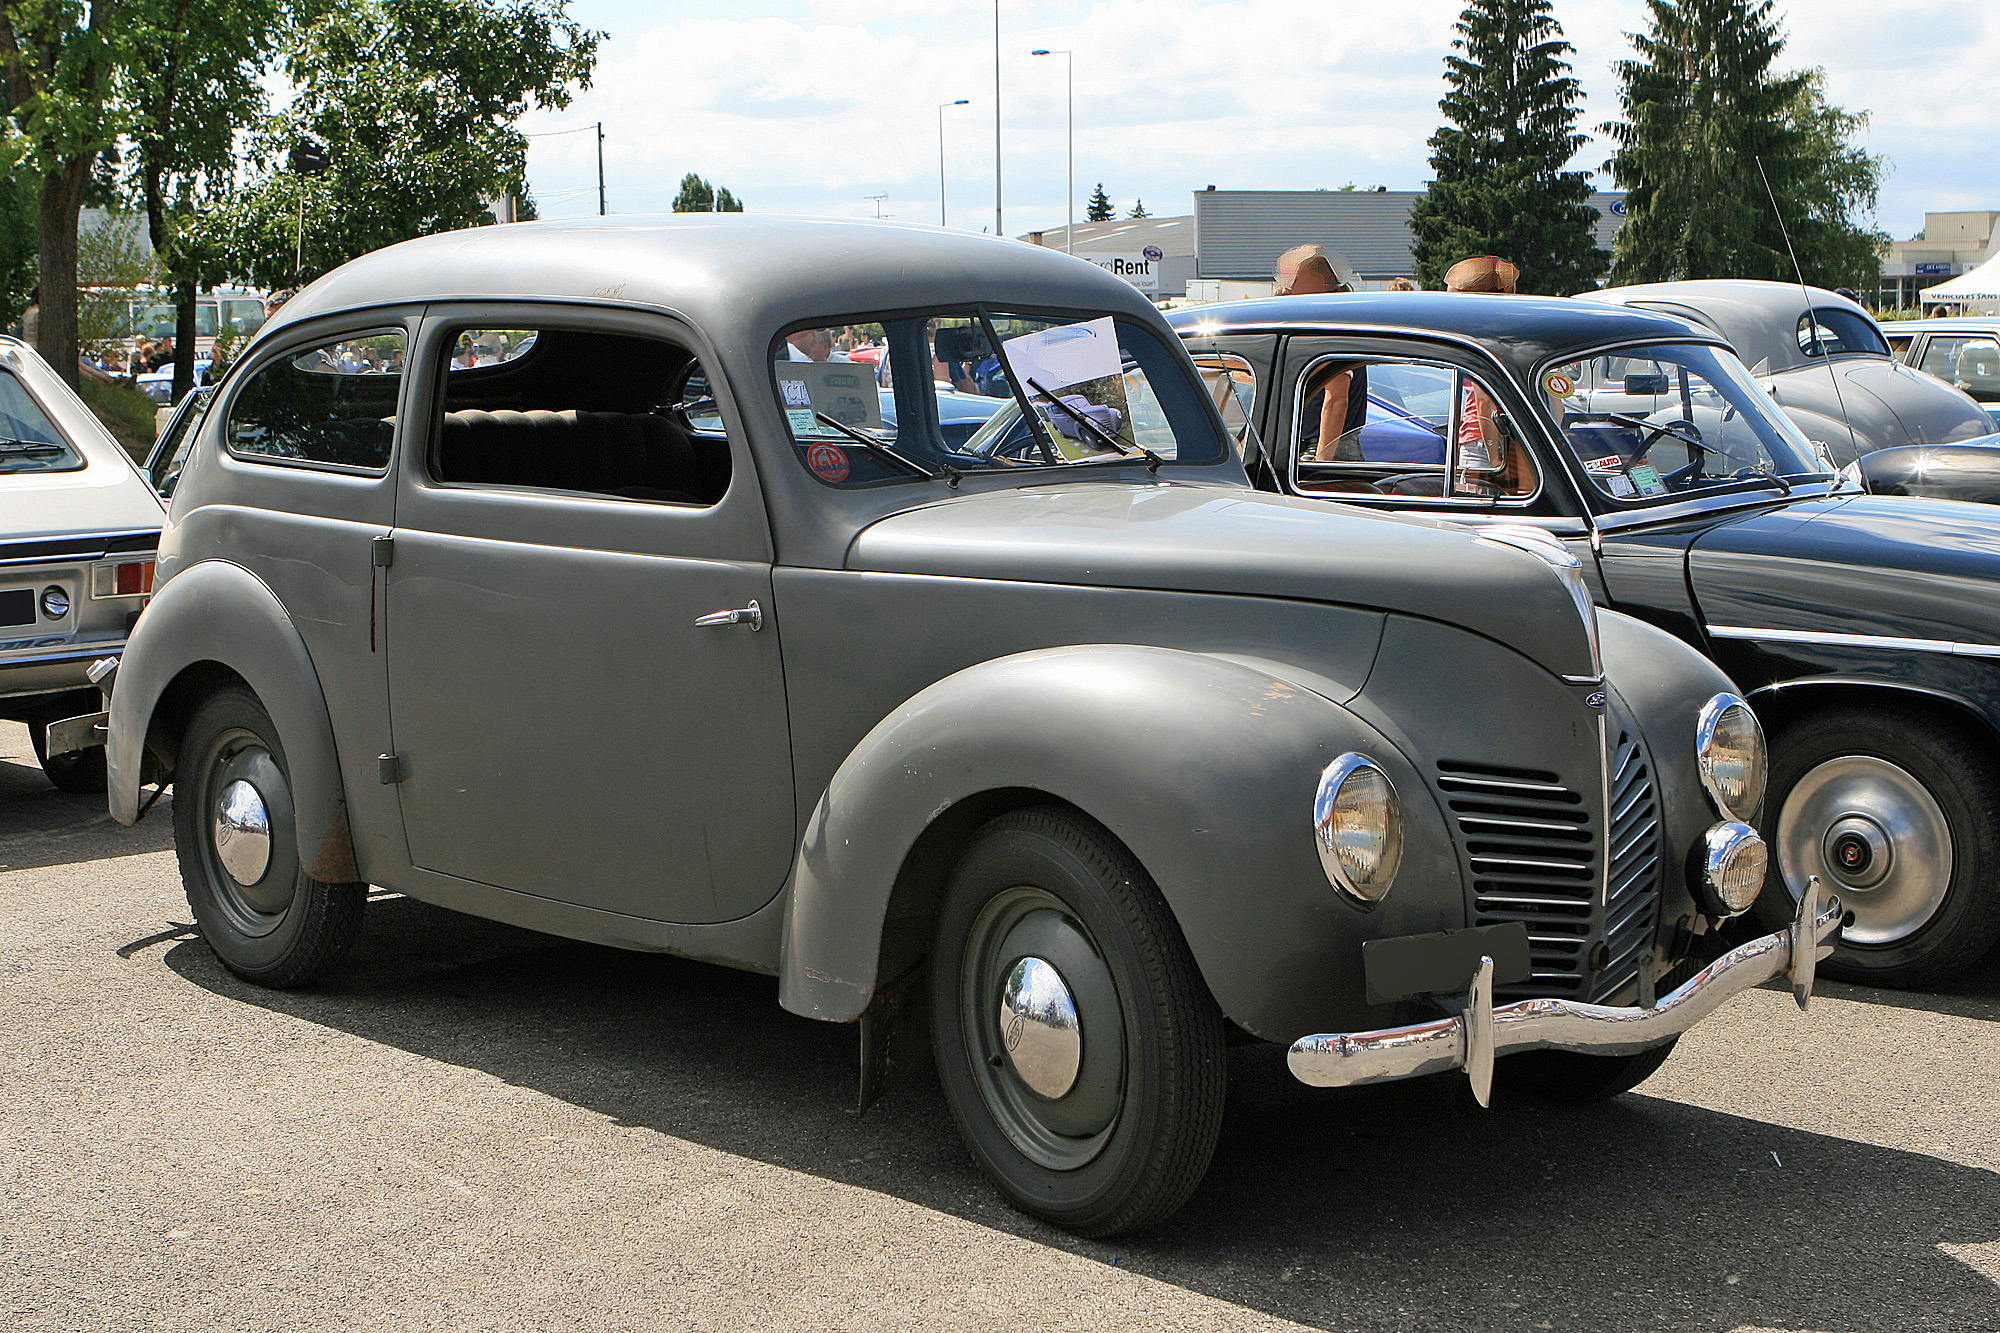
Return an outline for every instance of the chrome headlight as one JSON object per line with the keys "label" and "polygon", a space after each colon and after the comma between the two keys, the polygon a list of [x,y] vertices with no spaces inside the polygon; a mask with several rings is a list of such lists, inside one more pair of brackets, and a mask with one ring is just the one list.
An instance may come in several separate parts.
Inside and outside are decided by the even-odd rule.
{"label": "chrome headlight", "polygon": [[1389,891],[1399,866],[1402,837],[1399,800],[1386,774],[1366,756],[1351,752],[1340,756],[1321,773],[1314,804],[1313,817],[1319,859],[1330,882],[1365,903],[1377,902]]}
{"label": "chrome headlight", "polygon": [[1706,904],[1714,914],[1725,918],[1739,915],[1751,906],[1764,884],[1768,863],[1768,848],[1761,838],[1746,825],[1731,822],[1715,825],[1706,834],[1703,873]]}
{"label": "chrome headlight", "polygon": [[1697,760],[1701,781],[1724,818],[1747,821],[1754,817],[1761,803],[1766,785],[1767,758],[1764,736],[1753,712],[1741,697],[1727,693],[1715,695],[1701,710],[1696,731]]}
{"label": "chrome headlight", "polygon": [[1583,622],[1589,645],[1592,676],[1602,676],[1599,630],[1596,608],[1584,577],[1582,562],[1560,538],[1543,528],[1524,524],[1490,524],[1477,527],[1479,539],[1535,555],[1551,567],[1565,586]]}

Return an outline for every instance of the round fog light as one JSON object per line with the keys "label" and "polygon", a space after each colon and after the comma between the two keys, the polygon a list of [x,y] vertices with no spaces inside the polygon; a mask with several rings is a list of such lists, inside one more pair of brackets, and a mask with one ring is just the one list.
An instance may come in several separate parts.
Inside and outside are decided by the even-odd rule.
{"label": "round fog light", "polygon": [[1712,827],[1706,836],[1703,881],[1710,910],[1724,917],[1740,915],[1752,905],[1763,885],[1768,865],[1768,848],[1760,836],[1747,826],[1739,823],[1724,823]]}
{"label": "round fog light", "polygon": [[1399,800],[1386,774],[1365,756],[1350,752],[1333,761],[1321,774],[1314,805],[1315,836],[1320,861],[1329,881],[1364,902],[1378,902],[1390,889],[1400,862],[1401,837]]}
{"label": "round fog light", "polygon": [[43,590],[40,597],[40,607],[45,617],[52,620],[61,619],[68,615],[71,605],[69,594],[63,587],[51,586]]}

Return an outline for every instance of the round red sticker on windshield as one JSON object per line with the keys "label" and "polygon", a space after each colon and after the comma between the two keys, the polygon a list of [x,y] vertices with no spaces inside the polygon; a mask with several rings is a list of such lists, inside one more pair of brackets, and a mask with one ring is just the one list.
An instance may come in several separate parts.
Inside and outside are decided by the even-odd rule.
{"label": "round red sticker on windshield", "polygon": [[820,443],[809,446],[806,456],[807,465],[813,472],[824,480],[835,483],[844,481],[849,474],[849,462],[844,450],[835,445]]}
{"label": "round red sticker on windshield", "polygon": [[1545,377],[1544,384],[1546,389],[1553,397],[1566,398],[1574,392],[1574,382],[1567,376],[1559,372],[1551,372]]}

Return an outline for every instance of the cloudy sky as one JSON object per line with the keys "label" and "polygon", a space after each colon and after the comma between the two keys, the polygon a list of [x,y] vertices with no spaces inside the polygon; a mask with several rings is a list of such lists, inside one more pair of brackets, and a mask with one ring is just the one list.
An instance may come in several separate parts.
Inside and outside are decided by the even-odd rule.
{"label": "cloudy sky", "polygon": [[[531,183],[548,218],[597,211],[592,133],[551,133],[603,121],[608,204],[613,213],[665,210],[689,170],[729,188],[758,212],[938,220],[939,103],[969,99],[943,112],[948,224],[974,230],[994,226],[994,0],[672,0],[570,0],[573,18],[606,34],[594,85],[565,111],[529,117]],[[1438,124],[1443,62],[1462,0],[999,0],[999,40],[1004,222],[1008,234],[1061,226],[1065,216],[1065,61],[1028,54],[1038,47],[1074,52],[1076,213],[1099,180],[1124,214],[1138,198],[1157,216],[1189,213],[1194,189],[1421,188],[1429,176],[1425,141]],[[1914,233],[1927,210],[2000,207],[1990,143],[2000,119],[2000,18],[1991,7],[1927,0],[1779,0],[1790,42],[1780,62],[1790,67],[1824,66],[1833,102],[1872,115],[1866,148],[1891,160],[1876,222],[1898,239]],[[1625,33],[1644,26],[1643,0],[1555,0],[1587,97],[1581,122],[1586,131],[1617,114],[1611,63],[1630,54]],[[1607,153],[1594,141],[1572,165],[1594,169]]]}

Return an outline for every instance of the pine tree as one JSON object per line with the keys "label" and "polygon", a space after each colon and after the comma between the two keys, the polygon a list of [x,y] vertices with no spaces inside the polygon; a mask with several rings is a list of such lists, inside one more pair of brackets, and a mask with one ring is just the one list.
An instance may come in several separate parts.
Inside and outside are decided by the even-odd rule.
{"label": "pine tree", "polygon": [[1089,200],[1087,206],[1086,221],[1097,222],[1112,220],[1115,215],[1112,204],[1106,193],[1102,182],[1099,182]]}
{"label": "pine tree", "polygon": [[1150,213],[1146,210],[1142,199],[1137,199],[1128,217],[1132,219],[1142,219],[1150,217]]}
{"label": "pine tree", "polygon": [[1519,266],[1521,291],[1565,295],[1593,287],[1609,259],[1592,238],[1597,212],[1589,205],[1590,173],[1562,170],[1587,138],[1574,129],[1582,94],[1566,56],[1574,53],[1546,0],[1476,0],[1461,14],[1445,72],[1449,90],[1439,104],[1448,122],[1429,139],[1435,179],[1412,209],[1410,220],[1419,272],[1425,286],[1442,286],[1444,272],[1459,259],[1478,254],[1499,254]]}
{"label": "pine tree", "polygon": [[689,173],[684,177],[671,209],[676,212],[742,212],[744,206],[727,188],[718,189],[697,174]]}
{"label": "pine tree", "polygon": [[1866,120],[1825,103],[1820,70],[1775,74],[1772,67],[1786,44],[1771,0],[1648,0],[1650,30],[1633,38],[1638,58],[1617,64],[1625,121],[1603,127],[1619,146],[1606,166],[1628,191],[1629,216],[1616,245],[1615,278],[1622,282],[1728,277],[1789,281],[1795,276],[1774,205],[1783,207],[1808,281],[1872,286],[1880,265],[1874,256],[1875,236],[1856,223],[1855,214],[1873,207],[1882,164],[1848,142]]}

